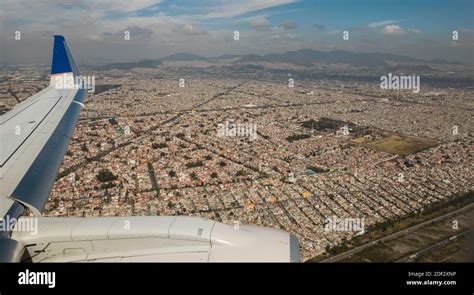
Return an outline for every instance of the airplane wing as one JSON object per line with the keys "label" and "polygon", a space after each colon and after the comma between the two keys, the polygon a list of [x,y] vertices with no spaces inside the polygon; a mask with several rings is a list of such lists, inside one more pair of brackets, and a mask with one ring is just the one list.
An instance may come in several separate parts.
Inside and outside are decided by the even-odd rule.
{"label": "airplane wing", "polygon": [[[82,87],[76,87],[74,82],[79,72],[63,36],[54,36],[53,58],[50,85],[39,93],[25,100],[0,118],[0,214],[3,218],[3,224],[11,218],[18,220],[12,230],[0,230],[0,262],[16,262],[20,261],[43,262],[64,261],[211,261],[299,261],[299,246],[295,237],[283,231],[253,226],[242,226],[236,229],[232,226],[195,217],[167,216],[104,218],[60,218],[40,217],[71,137],[81,109],[87,85],[81,80]],[[22,217],[24,208],[28,208],[36,217]],[[33,226],[23,230],[24,224]]]}
{"label": "airplane wing", "polygon": [[47,201],[49,193],[55,179],[80,112],[85,93],[84,86],[80,89],[69,83],[75,79],[80,74],[63,36],[55,35],[54,40],[50,86],[20,103],[7,113],[0,117],[0,216],[18,217],[21,213],[24,205],[36,215],[40,215]]}

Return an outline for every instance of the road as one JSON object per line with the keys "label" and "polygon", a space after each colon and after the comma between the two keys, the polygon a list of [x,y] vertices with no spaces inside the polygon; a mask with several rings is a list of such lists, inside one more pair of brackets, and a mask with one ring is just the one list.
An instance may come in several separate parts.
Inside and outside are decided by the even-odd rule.
{"label": "road", "polygon": [[439,248],[440,247],[444,246],[454,239],[456,238],[457,239],[473,231],[474,229],[469,229],[455,235],[449,237],[443,240],[424,248],[398,260],[395,262],[408,262],[412,261],[417,258],[421,255],[428,253]]}
{"label": "road", "polygon": [[469,210],[474,208],[474,202],[464,207],[435,218],[416,225],[395,233],[389,235],[378,239],[366,244],[357,247],[348,251],[342,253],[320,261],[324,263],[336,262],[343,259],[351,256],[363,250],[380,242],[388,241],[418,230],[429,224],[441,221],[450,217]]}

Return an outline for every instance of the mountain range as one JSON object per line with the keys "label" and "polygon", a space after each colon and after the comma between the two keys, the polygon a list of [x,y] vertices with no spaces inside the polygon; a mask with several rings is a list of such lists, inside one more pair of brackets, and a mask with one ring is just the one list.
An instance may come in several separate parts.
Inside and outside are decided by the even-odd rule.
{"label": "mountain range", "polygon": [[218,63],[223,61],[227,61],[238,64],[267,62],[270,63],[285,63],[303,66],[310,66],[314,64],[348,64],[357,67],[384,68],[389,68],[394,66],[401,67],[416,67],[421,66],[423,70],[430,72],[431,68],[425,64],[438,64],[463,65],[458,62],[450,62],[442,59],[424,60],[412,58],[407,56],[379,53],[357,53],[340,50],[336,50],[327,52],[310,49],[303,49],[295,51],[290,51],[282,53],[275,53],[263,55],[250,54],[246,55],[224,55],[209,58],[187,53],[179,53],[157,59],[151,59],[134,62],[113,63],[97,67],[98,70],[109,70],[113,69],[124,70],[129,70],[133,68],[153,68],[158,66],[164,62],[189,61],[199,61],[213,63]]}

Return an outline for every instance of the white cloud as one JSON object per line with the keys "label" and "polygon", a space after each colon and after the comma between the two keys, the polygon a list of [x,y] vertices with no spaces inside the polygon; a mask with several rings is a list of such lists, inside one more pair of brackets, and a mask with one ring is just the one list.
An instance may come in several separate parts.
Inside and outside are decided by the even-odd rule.
{"label": "white cloud", "polygon": [[385,21],[373,22],[368,24],[368,27],[372,29],[380,27],[394,24],[400,22],[397,20],[383,20]]}
{"label": "white cloud", "polygon": [[8,19],[32,21],[42,23],[51,21],[61,17],[67,17],[70,19],[86,16],[97,18],[104,18],[108,13],[125,14],[130,13],[150,6],[154,6],[159,4],[162,0],[117,0],[113,1],[107,0],[67,0],[60,3],[55,0],[32,1],[26,0],[2,0],[2,10]]}
{"label": "white cloud", "polygon": [[221,18],[225,18],[237,16],[247,14],[247,13],[281,5],[297,2],[299,0],[261,0],[257,1],[253,0],[242,0],[238,1],[220,1],[219,4],[211,8],[210,12],[200,17],[203,19]]}
{"label": "white cloud", "polygon": [[408,34],[408,33],[419,34],[421,33],[421,31],[417,29],[409,28],[405,29],[399,26],[400,25],[396,25],[392,24],[394,25],[385,25],[381,31],[382,34],[387,35],[399,35],[397,36]]}
{"label": "white cloud", "polygon": [[399,26],[397,25],[387,25],[381,30],[382,34],[387,35],[402,35],[406,34],[406,31]]}
{"label": "white cloud", "polygon": [[261,31],[266,30],[270,30],[272,26],[271,24],[266,18],[262,17],[257,17],[259,18],[254,18],[249,20],[250,25],[255,29]]}

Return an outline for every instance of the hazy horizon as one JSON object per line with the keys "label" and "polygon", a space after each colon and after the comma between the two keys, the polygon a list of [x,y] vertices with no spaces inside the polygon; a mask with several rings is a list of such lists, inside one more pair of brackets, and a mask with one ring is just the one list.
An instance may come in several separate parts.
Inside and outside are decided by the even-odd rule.
{"label": "hazy horizon", "polygon": [[[438,59],[473,64],[474,38],[474,5],[472,1],[396,1],[311,1],[303,0],[219,1],[210,0],[198,3],[186,0],[170,1],[164,0],[112,1],[70,0],[65,4],[58,4],[52,0],[47,0],[42,3],[12,0],[5,0],[0,15],[0,33],[3,41],[0,50],[0,64],[49,64],[52,35],[61,34],[67,38],[78,61],[83,64],[102,64],[156,59],[182,52],[208,57],[214,57],[226,54],[238,55],[280,53],[304,49],[323,51],[341,50],[365,53],[386,53],[427,60]],[[457,30],[458,40],[453,40],[453,30]],[[344,30],[349,33],[348,40],[343,40]],[[16,32],[21,32],[21,40],[16,40]],[[239,32],[239,41],[234,38],[235,30]],[[129,32],[129,41],[124,37]]]}

